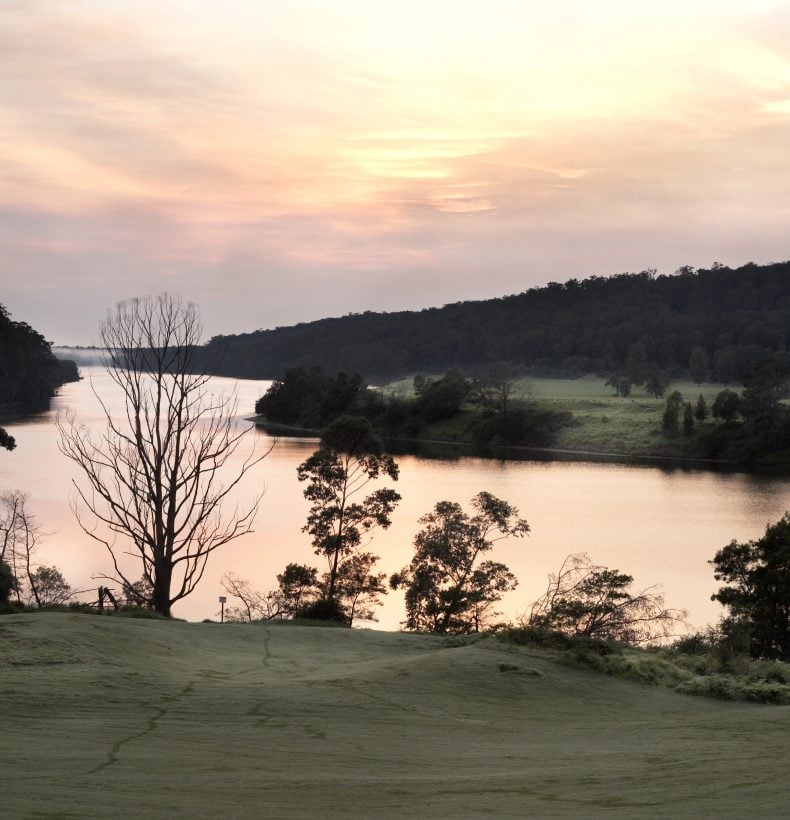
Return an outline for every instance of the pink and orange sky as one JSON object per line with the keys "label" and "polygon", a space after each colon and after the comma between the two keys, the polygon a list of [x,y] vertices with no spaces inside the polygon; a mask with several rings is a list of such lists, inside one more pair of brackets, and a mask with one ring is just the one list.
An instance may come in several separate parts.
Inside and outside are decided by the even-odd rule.
{"label": "pink and orange sky", "polygon": [[415,308],[512,293],[553,280],[655,268],[668,274],[681,267],[790,259],[790,4],[760,0],[596,0],[286,0],[0,0],[0,303],[58,344],[91,344],[107,307],[124,298],[168,289],[200,304],[207,337],[359,311]]}

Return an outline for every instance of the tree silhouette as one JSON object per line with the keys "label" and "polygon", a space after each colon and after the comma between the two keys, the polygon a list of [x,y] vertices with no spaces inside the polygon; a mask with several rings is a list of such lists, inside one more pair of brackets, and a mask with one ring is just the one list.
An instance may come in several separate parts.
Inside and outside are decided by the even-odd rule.
{"label": "tree silhouette", "polygon": [[628,589],[633,581],[633,577],[617,570],[594,564],[584,552],[567,557],[557,573],[550,573],[546,592],[532,606],[527,617],[522,620],[524,624],[587,637],[618,640],[635,645],[671,637],[679,625],[684,625],[687,613],[683,610],[668,609],[661,594],[654,587],[631,593]]}
{"label": "tree silhouette", "polygon": [[790,513],[786,513],[779,521],[767,527],[765,534],[761,539],[744,543],[732,542],[717,552],[711,563],[714,568],[714,578],[725,583],[712,597],[729,609],[730,616],[724,627],[740,625],[746,628],[749,638],[749,648],[753,656],[785,660],[790,660]]}
{"label": "tree silhouette", "polygon": [[[233,471],[228,463],[251,428],[239,429],[234,421],[235,397],[212,394],[209,385],[210,374],[196,365],[195,354],[201,331],[197,308],[176,296],[164,295],[120,302],[101,326],[101,343],[105,351],[107,372],[124,396],[124,410],[116,415],[93,388],[107,423],[100,437],[80,426],[74,416],[58,420],[61,451],[81,469],[82,481],[74,481],[78,498],[74,509],[83,531],[108,548],[114,567],[113,580],[130,587],[141,575],[152,588],[151,605],[157,612],[170,616],[172,605],[192,592],[202,578],[210,553],[251,530],[261,496],[257,496],[247,509],[223,516],[223,504],[247,472],[268,454],[252,448]],[[120,558],[123,550],[138,559],[135,573],[130,573]]]}
{"label": "tree silhouette", "polygon": [[397,481],[398,468],[393,458],[383,452],[383,443],[373,432],[369,421],[363,417],[341,416],[328,426],[322,435],[320,448],[297,468],[299,481],[308,482],[303,494],[311,503],[304,531],[311,535],[314,552],[327,558],[328,574],[325,586],[325,600],[337,604],[338,583],[343,562],[359,550],[364,535],[377,527],[388,528],[391,514],[401,497],[392,487],[378,488],[365,497],[363,492],[371,482],[385,476]]}
{"label": "tree silhouette", "polygon": [[8,450],[13,450],[16,445],[15,439],[9,434],[7,432],[4,428],[0,427],[0,447],[4,448]]}
{"label": "tree silhouette", "polygon": [[425,526],[415,537],[415,554],[410,565],[390,578],[392,588],[405,587],[407,615],[405,626],[409,629],[445,633],[474,633],[485,627],[492,616],[492,607],[506,591],[514,589],[517,583],[515,577],[504,564],[488,560],[480,560],[499,540],[510,537],[522,537],[530,531],[527,521],[517,518],[518,510],[487,492],[481,492],[472,499],[473,516],[468,516],[456,502],[442,501],[436,504],[434,510],[419,520]]}

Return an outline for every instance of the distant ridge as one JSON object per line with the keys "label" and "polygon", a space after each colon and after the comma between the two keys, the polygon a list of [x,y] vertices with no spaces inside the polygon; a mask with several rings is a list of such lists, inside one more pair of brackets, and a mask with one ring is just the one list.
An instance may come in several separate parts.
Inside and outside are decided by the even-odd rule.
{"label": "distant ridge", "polygon": [[369,380],[383,380],[418,372],[442,372],[452,367],[471,372],[503,360],[534,374],[574,376],[594,372],[612,372],[624,366],[635,345],[641,345],[647,362],[671,373],[687,372],[692,351],[700,347],[708,357],[713,378],[726,383],[740,380],[760,358],[772,357],[787,365],[790,346],[790,261],[759,266],[751,263],[735,269],[717,265],[710,269],[681,268],[675,275],[657,275],[652,271],[570,280],[495,299],[461,302],[424,310],[387,313],[367,312],[244,334],[213,337],[203,351],[219,374],[246,378],[277,378],[290,368],[320,366],[332,374],[342,370],[361,373]]}

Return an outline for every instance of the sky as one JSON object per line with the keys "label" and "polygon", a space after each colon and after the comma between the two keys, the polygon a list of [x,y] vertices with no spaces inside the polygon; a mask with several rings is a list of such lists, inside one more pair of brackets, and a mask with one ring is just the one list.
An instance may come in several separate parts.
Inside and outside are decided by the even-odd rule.
{"label": "sky", "polygon": [[790,3],[747,0],[286,0],[0,0],[0,303],[58,345],[93,344],[107,309],[123,298],[171,291],[201,306],[205,338],[362,311],[413,309],[515,293],[550,282],[653,268],[668,274],[685,265],[764,263],[790,259]]}

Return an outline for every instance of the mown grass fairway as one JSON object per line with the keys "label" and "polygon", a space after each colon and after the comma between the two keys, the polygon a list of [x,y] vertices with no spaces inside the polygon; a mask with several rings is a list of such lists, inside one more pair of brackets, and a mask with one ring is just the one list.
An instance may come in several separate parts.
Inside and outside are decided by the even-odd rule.
{"label": "mown grass fairway", "polygon": [[0,710],[2,714],[2,817],[283,817],[668,816],[780,816],[790,803],[790,708],[719,702],[555,665],[540,650],[504,646],[491,639],[469,644],[427,636],[294,626],[190,624],[53,613],[0,618]]}

